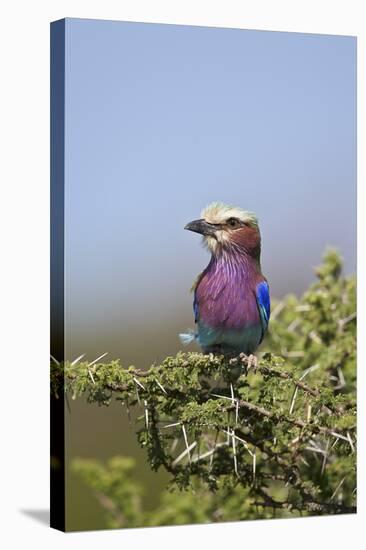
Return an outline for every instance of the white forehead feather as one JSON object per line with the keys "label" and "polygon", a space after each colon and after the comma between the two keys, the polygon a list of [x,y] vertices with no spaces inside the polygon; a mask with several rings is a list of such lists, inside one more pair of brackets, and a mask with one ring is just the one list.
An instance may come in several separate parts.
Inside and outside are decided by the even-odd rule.
{"label": "white forehead feather", "polygon": [[225,223],[228,219],[232,217],[237,218],[242,221],[256,225],[258,225],[258,221],[256,215],[252,212],[247,211],[242,209],[238,207],[231,206],[220,202],[212,203],[202,210],[201,214],[201,218],[205,219],[207,222],[215,224]]}

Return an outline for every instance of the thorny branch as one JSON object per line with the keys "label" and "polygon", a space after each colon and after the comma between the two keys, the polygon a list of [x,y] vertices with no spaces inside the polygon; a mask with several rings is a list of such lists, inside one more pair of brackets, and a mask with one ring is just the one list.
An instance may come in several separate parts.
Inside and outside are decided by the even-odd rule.
{"label": "thorny branch", "polygon": [[[135,368],[123,369],[119,363],[89,365],[81,362],[57,366],[58,373],[64,368],[66,392],[87,394],[89,400],[109,405],[113,395],[129,408],[135,406],[144,408],[144,424],[139,433],[140,443],[147,449],[151,466],[155,469],[162,466],[177,480],[185,479],[183,486],[191,474],[206,479],[214,460],[216,476],[226,475],[231,472],[243,486],[251,485],[262,501],[255,500],[255,505],[268,506],[315,513],[346,513],[356,507],[333,502],[322,502],[316,498],[313,488],[302,480],[299,459],[305,460],[306,448],[310,438],[325,436],[346,442],[347,453],[352,454],[354,450],[353,437],[355,422],[348,422],[345,427],[334,424],[338,417],[344,425],[345,414],[353,420],[353,412],[340,405],[328,406],[325,413],[322,401],[322,390],[301,382],[282,368],[282,360],[267,353],[253,372],[247,369],[247,358],[242,356],[233,361],[221,356],[205,356],[201,354],[180,354],[144,371]],[[286,412],[284,407],[266,406],[242,398],[243,393],[250,391],[251,377],[258,383],[258,376],[282,380],[284,384],[295,386],[312,400],[312,407],[317,413],[316,420],[304,420]],[[282,481],[285,486],[290,485],[298,494],[297,501],[276,501],[264,492],[265,479]],[[281,430],[293,438],[278,448],[273,443],[275,437],[267,434]],[[264,463],[254,475],[252,460],[249,465],[244,455],[249,453],[253,457],[259,451]],[[181,440],[179,455],[174,457],[167,449],[167,444],[173,437]],[[238,361],[242,366],[242,371],[234,384],[238,397],[234,395],[231,371],[233,363]],[[206,372],[222,380],[221,385],[213,389],[207,378]],[[206,445],[207,451],[192,458],[192,453],[199,444]],[[226,442],[217,440],[217,432],[226,433]],[[225,453],[229,462],[220,467],[218,463]],[[329,419],[334,422],[330,427],[321,423]],[[261,417],[268,425],[260,423]],[[329,418],[329,409],[334,411]],[[297,446],[294,454],[294,441]]]}
{"label": "thorny branch", "polygon": [[52,361],[51,388],[55,396],[85,396],[90,403],[108,405],[115,399],[124,407],[130,420],[135,418],[137,410],[138,442],[146,450],[151,469],[164,468],[170,475],[172,484],[181,489],[196,487],[197,483],[214,493],[225,487],[231,491],[244,490],[253,507],[305,514],[351,513],[356,510],[356,407],[355,398],[356,328],[355,278],[341,278],[341,263],[338,255],[330,252],[317,272],[318,280],[299,300],[291,296],[274,306],[270,326],[270,332],[265,345],[268,352],[261,354],[254,369],[246,356],[230,357],[197,353],[180,353],[144,370],[133,367],[123,368],[118,360],[101,364],[100,359],[88,362],[81,356],[72,362]]}

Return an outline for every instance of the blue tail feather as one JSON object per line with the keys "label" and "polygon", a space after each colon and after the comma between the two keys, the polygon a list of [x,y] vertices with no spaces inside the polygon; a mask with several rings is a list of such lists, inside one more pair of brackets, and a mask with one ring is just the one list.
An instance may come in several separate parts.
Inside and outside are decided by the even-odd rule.
{"label": "blue tail feather", "polygon": [[191,343],[197,339],[197,335],[194,330],[190,329],[187,329],[187,333],[180,333],[179,336],[180,340],[183,345],[187,345]]}

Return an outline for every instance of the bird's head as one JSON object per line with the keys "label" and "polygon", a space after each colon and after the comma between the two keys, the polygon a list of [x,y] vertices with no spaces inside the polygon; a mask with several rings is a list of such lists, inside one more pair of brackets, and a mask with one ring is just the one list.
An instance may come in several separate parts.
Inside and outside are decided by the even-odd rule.
{"label": "bird's head", "polygon": [[192,221],[185,226],[185,229],[202,234],[204,243],[212,254],[216,256],[224,252],[233,252],[247,254],[259,260],[261,240],[257,218],[254,213],[218,202],[214,202],[202,210],[200,219]]}

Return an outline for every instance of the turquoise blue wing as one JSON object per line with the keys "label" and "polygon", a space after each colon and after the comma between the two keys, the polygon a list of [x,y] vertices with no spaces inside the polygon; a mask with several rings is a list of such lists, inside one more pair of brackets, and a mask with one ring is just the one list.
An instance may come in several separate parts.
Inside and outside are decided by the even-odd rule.
{"label": "turquoise blue wing", "polygon": [[270,316],[270,298],[269,287],[268,282],[264,280],[256,286],[256,298],[261,320],[262,328],[262,340],[266,331],[268,327]]}

